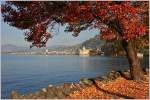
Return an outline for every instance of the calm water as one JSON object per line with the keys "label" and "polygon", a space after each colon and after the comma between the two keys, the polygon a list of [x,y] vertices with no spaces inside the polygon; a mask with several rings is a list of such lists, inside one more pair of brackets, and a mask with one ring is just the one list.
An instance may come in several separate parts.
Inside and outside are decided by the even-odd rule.
{"label": "calm water", "polygon": [[[56,84],[54,85],[60,84],[64,82],[76,82],[80,79],[84,77],[93,77],[101,75],[106,75],[108,71],[115,70],[124,70],[128,68],[128,63],[126,58],[124,57],[106,57],[94,56],[90,57],[70,56],[53,56],[33,55],[2,55],[2,63],[1,72],[2,84],[1,94],[2,98],[10,98],[10,93],[13,88],[21,93],[27,93],[36,91],[44,87],[47,87],[49,83],[50,84]],[[148,66],[148,58],[145,58],[144,62],[141,64],[144,66]]]}

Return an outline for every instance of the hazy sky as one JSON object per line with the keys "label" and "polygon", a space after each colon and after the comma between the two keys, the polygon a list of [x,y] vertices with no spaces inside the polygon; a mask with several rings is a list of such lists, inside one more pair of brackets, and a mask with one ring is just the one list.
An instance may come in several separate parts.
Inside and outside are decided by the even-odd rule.
{"label": "hazy sky", "polygon": [[[99,34],[99,30],[89,30],[81,32],[79,36],[77,37],[73,37],[71,33],[68,33],[64,32],[64,27],[60,27],[59,32],[57,34],[55,33],[53,38],[48,40],[47,45],[47,46],[60,45],[72,45],[84,42],[85,40],[89,40],[88,39],[93,37],[97,34]],[[1,40],[2,44],[13,44],[19,46],[28,46],[32,43],[30,43],[24,40],[24,31],[16,28],[14,27],[9,26],[6,22],[5,24],[2,20],[1,27],[2,30],[0,31],[2,32],[1,36]]]}

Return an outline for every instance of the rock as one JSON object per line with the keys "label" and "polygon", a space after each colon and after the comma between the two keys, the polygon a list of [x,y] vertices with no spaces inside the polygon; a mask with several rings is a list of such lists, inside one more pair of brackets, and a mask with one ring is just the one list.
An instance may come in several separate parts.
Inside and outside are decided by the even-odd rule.
{"label": "rock", "polygon": [[39,95],[42,95],[41,91],[38,91],[34,93],[33,99],[39,99],[37,98],[41,96]]}
{"label": "rock", "polygon": [[68,94],[72,92],[71,85],[70,83],[64,83],[63,86],[63,93],[66,95],[70,95]]}
{"label": "rock", "polygon": [[53,87],[53,85],[51,84],[49,84],[48,87]]}
{"label": "rock", "polygon": [[121,73],[118,71],[116,71],[115,76],[115,78],[117,78],[121,76]]}
{"label": "rock", "polygon": [[113,70],[109,73],[115,73],[117,72]]}
{"label": "rock", "polygon": [[46,88],[43,88],[42,91],[46,93],[47,92]]}
{"label": "rock", "polygon": [[76,87],[72,85],[74,84],[67,83],[63,83],[65,84],[62,84],[58,86],[52,87],[48,87],[47,91],[47,95],[46,98],[49,99],[62,99],[69,95],[72,91],[75,91],[73,89]]}
{"label": "rock", "polygon": [[122,76],[128,79],[132,79],[131,78],[130,70],[127,70],[121,73],[124,75]]}
{"label": "rock", "polygon": [[41,91],[36,92],[32,93],[30,93],[24,96],[26,97],[23,98],[32,99],[45,99],[46,97],[46,93],[41,90]]}
{"label": "rock", "polygon": [[14,99],[44,99],[46,95],[47,94],[42,91],[39,91],[34,93],[30,93],[25,95],[22,95],[16,92],[17,91],[12,91],[11,98]]}
{"label": "rock", "polygon": [[102,79],[105,80],[107,79],[107,76],[101,76]]}
{"label": "rock", "polygon": [[48,98],[52,99],[58,95],[55,93],[56,88],[55,87],[51,87],[47,89],[47,93],[46,98]]}
{"label": "rock", "polygon": [[149,68],[143,68],[144,73],[147,75],[149,75]]}
{"label": "rock", "polygon": [[89,79],[85,78],[82,79],[78,82],[82,85],[92,85],[93,83],[93,81]]}
{"label": "rock", "polygon": [[110,72],[105,76],[95,78],[97,79],[95,80],[102,81],[104,83],[111,82],[111,81],[116,79],[117,78],[121,76],[120,72],[118,71],[112,71]]}
{"label": "rock", "polygon": [[34,99],[35,98],[35,94],[33,93],[31,93],[27,95],[27,98],[30,99]]}
{"label": "rock", "polygon": [[82,88],[80,83],[76,83],[75,86],[77,88],[75,88],[77,92],[79,90],[80,92],[81,88]]}
{"label": "rock", "polygon": [[124,71],[130,73],[130,69],[128,69],[126,70]]}
{"label": "rock", "polygon": [[18,93],[17,92],[16,90],[12,90],[11,94],[11,98],[14,99],[23,99],[24,97],[25,96]]}
{"label": "rock", "polygon": [[108,73],[107,76],[108,80],[112,80],[116,79],[115,74],[117,72],[114,71],[112,71]]}
{"label": "rock", "polygon": [[74,83],[71,83],[70,87],[71,89],[74,88],[75,88],[75,87]]}
{"label": "rock", "polygon": [[[45,99],[47,95],[48,94],[42,91],[40,91],[40,93],[37,98],[40,99]],[[30,98],[29,97],[29,99],[30,99]]]}
{"label": "rock", "polygon": [[108,77],[104,76],[100,77],[102,78],[102,82],[105,83],[106,83],[110,82],[110,78],[109,80]]}
{"label": "rock", "polygon": [[13,99],[17,99],[18,95],[18,94],[16,90],[12,90],[11,95],[12,100]]}
{"label": "rock", "polygon": [[149,68],[145,68],[145,71],[148,76],[149,73]]}
{"label": "rock", "polygon": [[55,93],[57,93],[57,96],[55,96],[59,99],[63,99],[66,95],[63,90],[57,89],[56,89]]}
{"label": "rock", "polygon": [[94,80],[99,81],[103,81],[105,79],[100,76],[95,78],[94,79]]}

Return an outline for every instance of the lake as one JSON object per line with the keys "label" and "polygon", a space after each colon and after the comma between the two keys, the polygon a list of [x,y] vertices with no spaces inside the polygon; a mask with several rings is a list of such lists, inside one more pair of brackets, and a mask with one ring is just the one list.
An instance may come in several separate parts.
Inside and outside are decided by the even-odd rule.
{"label": "lake", "polygon": [[[127,57],[114,57],[96,56],[84,57],[68,55],[64,56],[56,55],[51,55],[47,56],[41,55],[2,55],[1,58],[1,97],[4,98],[10,98],[10,94],[12,90],[13,89],[14,89],[21,93],[26,93],[33,92],[39,90],[44,87],[47,87],[49,83],[50,84],[57,85],[66,82],[76,82],[85,77],[94,77],[102,75],[106,75],[109,71],[114,70],[123,70],[128,69],[128,62],[126,58]],[[143,59],[142,65],[143,67],[147,67],[149,66],[148,57]]]}

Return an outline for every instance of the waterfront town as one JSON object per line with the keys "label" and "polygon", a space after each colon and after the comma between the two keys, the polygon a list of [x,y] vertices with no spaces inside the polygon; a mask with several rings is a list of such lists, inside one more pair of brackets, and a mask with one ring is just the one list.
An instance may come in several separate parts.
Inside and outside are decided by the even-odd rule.
{"label": "waterfront town", "polygon": [[89,48],[91,49],[87,48],[86,49],[83,45],[83,47],[77,50],[70,49],[62,50],[52,50],[46,49],[42,51],[27,51],[13,52],[9,52],[9,54],[15,54],[30,55],[104,55],[104,51],[103,53],[100,49],[96,49],[96,50]]}
{"label": "waterfront town", "polygon": [[[34,48],[30,49],[27,47],[20,47],[13,45],[6,45],[2,46],[2,50],[1,52],[5,54],[9,54],[26,55],[82,55],[91,56],[95,55],[108,56],[125,56],[126,54],[123,48],[117,43],[113,42],[114,43],[105,42],[101,40],[99,35],[97,35],[87,40],[80,44],[70,46],[66,46],[60,45],[62,46],[56,46],[40,48]],[[139,48],[138,51],[137,55],[140,57],[147,56],[149,56],[149,49],[145,47],[146,48]]]}
{"label": "waterfront town", "polygon": [[[83,56],[81,55],[85,56],[84,55],[88,56],[97,55],[104,56],[105,55],[104,51],[101,51],[103,50],[96,48],[98,49],[85,48],[85,46],[83,46],[83,47],[77,50],[70,49],[66,50],[52,50],[46,49],[43,51],[28,51],[14,52],[9,52],[9,54],[13,54],[26,55],[80,55]],[[143,53],[138,52],[137,55],[139,58],[143,58]],[[113,55],[116,56],[117,56],[117,54]]]}

